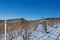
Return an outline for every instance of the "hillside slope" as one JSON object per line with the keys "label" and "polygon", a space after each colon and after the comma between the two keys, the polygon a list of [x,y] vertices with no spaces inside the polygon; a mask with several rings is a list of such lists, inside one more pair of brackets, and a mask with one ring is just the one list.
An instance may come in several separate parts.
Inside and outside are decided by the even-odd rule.
{"label": "hillside slope", "polygon": [[[6,34],[7,40],[60,40],[60,18],[47,18],[45,19],[38,20],[34,20],[32,21],[31,19],[31,21],[23,19],[19,19],[7,20],[7,36]],[[2,34],[1,36],[0,34],[0,39],[3,40],[4,40],[4,34]]]}

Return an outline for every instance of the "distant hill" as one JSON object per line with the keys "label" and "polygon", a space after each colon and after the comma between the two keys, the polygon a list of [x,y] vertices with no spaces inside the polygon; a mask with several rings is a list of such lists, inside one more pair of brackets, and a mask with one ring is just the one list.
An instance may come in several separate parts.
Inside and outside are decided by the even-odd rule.
{"label": "distant hill", "polygon": [[[52,27],[54,24],[54,22],[57,22],[55,23],[60,22],[60,18],[47,18],[43,19],[31,20],[27,20],[23,18],[19,18],[17,19],[8,19],[7,22],[7,32],[11,32],[15,30],[21,29],[25,29],[26,31],[32,28],[32,27],[37,28],[37,27],[39,24],[43,24],[45,29],[46,31],[47,29],[46,28],[47,24],[51,25]],[[4,33],[4,20],[0,20],[0,34],[3,33]]]}

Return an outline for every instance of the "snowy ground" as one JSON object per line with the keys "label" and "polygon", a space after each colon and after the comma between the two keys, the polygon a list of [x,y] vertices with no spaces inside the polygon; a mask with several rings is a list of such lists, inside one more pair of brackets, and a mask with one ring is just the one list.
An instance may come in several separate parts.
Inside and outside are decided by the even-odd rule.
{"label": "snowy ground", "polygon": [[60,40],[60,26],[59,26],[56,28],[53,27],[49,28],[49,32],[51,33],[47,34],[43,31],[38,31],[43,29],[38,29],[31,34],[29,38],[29,40]]}
{"label": "snowy ground", "polygon": [[[48,30],[47,30],[49,33],[47,35],[44,29],[42,24],[41,24],[35,29],[37,30],[32,30],[34,31],[30,34],[28,36],[26,40],[60,40],[60,25],[54,25],[54,27],[52,27],[49,25],[47,25]],[[7,40],[24,40],[23,35],[24,37],[24,30],[20,31],[21,30],[16,30],[12,33],[11,32],[7,33]],[[4,34],[2,35],[0,35],[0,40],[4,40]]]}

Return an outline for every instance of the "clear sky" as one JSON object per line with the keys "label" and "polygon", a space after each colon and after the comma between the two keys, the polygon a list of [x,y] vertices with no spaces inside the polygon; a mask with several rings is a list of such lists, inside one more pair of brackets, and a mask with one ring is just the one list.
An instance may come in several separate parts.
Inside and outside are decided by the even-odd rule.
{"label": "clear sky", "polygon": [[0,19],[4,19],[13,18],[21,18],[22,17],[26,19],[39,19],[43,17],[46,17],[44,18],[49,17],[60,17],[60,0],[0,0]]}

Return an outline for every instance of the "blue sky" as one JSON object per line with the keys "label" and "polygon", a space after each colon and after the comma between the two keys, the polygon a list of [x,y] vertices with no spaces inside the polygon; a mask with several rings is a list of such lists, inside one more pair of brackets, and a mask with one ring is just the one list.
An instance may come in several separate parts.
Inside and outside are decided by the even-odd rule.
{"label": "blue sky", "polygon": [[22,17],[26,19],[39,19],[43,17],[47,18],[48,17],[60,17],[60,0],[0,0],[0,19],[4,19],[17,18],[21,18]]}

